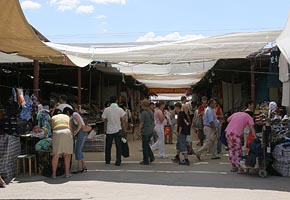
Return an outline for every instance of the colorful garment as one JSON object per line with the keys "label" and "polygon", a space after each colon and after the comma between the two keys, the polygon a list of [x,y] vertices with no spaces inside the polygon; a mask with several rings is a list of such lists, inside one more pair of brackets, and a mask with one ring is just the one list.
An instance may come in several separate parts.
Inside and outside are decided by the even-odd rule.
{"label": "colorful garment", "polygon": [[237,167],[239,167],[239,158],[242,154],[242,147],[241,140],[240,136],[234,133],[230,132],[231,133],[227,133],[226,136],[229,149],[229,161],[234,165]]}

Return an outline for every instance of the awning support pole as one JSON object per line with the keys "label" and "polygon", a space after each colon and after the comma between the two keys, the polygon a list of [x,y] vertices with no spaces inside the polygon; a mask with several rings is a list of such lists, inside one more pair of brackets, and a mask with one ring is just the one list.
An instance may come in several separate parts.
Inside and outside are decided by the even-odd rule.
{"label": "awning support pole", "polygon": [[255,62],[252,61],[251,64],[251,101],[252,99],[255,103],[256,98],[255,97],[256,94],[255,93],[256,86],[255,81],[255,72],[254,74],[255,70]]}
{"label": "awning support pole", "polygon": [[81,76],[81,68],[78,68],[78,105],[81,105],[81,81],[82,83]]}
{"label": "awning support pole", "polygon": [[33,92],[36,97],[39,97],[39,72],[40,68],[39,65],[39,61],[37,60],[35,60],[33,61],[34,65],[34,73],[33,88]]}

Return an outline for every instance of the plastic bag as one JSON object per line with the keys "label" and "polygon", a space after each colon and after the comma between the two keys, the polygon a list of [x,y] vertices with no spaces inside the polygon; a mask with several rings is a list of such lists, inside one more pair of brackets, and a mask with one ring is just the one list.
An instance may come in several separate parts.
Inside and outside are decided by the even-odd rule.
{"label": "plastic bag", "polygon": [[255,138],[253,134],[251,133],[250,132],[247,138],[246,145],[247,148],[249,148],[250,144],[253,140]]}

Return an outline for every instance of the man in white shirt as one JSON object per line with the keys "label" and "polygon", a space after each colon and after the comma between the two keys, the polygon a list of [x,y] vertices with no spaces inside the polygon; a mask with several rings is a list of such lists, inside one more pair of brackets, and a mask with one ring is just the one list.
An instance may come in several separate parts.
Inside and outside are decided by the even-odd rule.
{"label": "man in white shirt", "polygon": [[60,104],[55,108],[61,110],[62,113],[64,109],[64,108],[68,107],[73,110],[72,106],[66,103],[67,99],[68,98],[64,95],[61,95],[59,98],[59,100]]}
{"label": "man in white shirt", "polygon": [[105,156],[105,160],[106,164],[110,164],[111,158],[111,154],[112,142],[114,138],[116,149],[116,160],[115,165],[120,167],[121,163],[121,142],[122,128],[124,132],[126,129],[126,114],[124,110],[118,106],[116,96],[112,96],[111,98],[110,96],[110,106],[106,108],[105,109],[102,115],[103,120],[105,120],[106,128],[106,139]]}

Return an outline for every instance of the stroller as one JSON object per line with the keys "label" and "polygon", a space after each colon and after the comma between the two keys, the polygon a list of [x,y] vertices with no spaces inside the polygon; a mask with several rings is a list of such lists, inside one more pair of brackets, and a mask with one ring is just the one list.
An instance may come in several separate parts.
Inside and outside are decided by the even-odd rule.
{"label": "stroller", "polygon": [[267,169],[272,160],[271,150],[269,141],[270,141],[271,132],[271,128],[270,126],[268,127],[264,127],[262,133],[257,133],[257,138],[255,138],[249,145],[250,149],[247,155],[245,156],[241,156],[240,159],[240,165],[245,172],[249,173],[250,170],[258,170],[258,175],[261,177],[267,177],[268,174]]}

